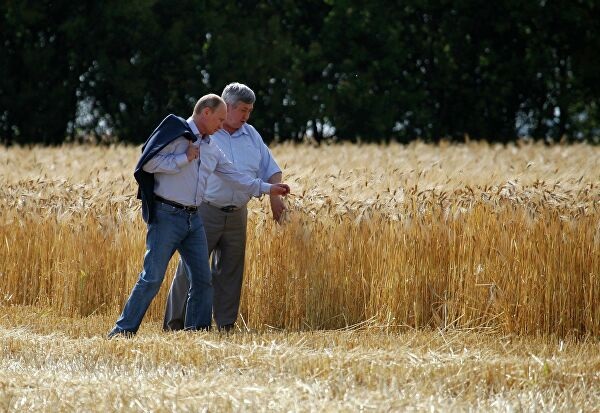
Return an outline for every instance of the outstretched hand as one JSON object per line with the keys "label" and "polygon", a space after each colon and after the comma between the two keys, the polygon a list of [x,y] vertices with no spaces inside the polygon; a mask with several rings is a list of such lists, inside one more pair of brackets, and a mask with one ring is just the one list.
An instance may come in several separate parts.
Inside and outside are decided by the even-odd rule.
{"label": "outstretched hand", "polygon": [[270,195],[280,195],[284,196],[290,193],[290,189],[288,185],[287,184],[279,183],[275,183],[277,184],[272,184],[270,190]]}

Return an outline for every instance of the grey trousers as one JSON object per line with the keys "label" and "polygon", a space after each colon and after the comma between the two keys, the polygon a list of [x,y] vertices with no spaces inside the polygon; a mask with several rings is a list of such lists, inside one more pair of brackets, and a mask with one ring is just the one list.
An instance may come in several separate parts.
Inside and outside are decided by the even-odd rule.
{"label": "grey trousers", "polygon": [[[220,327],[235,323],[238,315],[243,277],[246,240],[247,210],[245,206],[236,211],[230,212],[223,212],[219,208],[203,203],[199,209],[204,225],[207,240],[208,254],[212,253],[211,260],[212,283],[214,291],[213,310],[216,323]],[[163,326],[163,330],[183,330],[189,289],[189,284],[185,268],[180,259],[168,296]]]}

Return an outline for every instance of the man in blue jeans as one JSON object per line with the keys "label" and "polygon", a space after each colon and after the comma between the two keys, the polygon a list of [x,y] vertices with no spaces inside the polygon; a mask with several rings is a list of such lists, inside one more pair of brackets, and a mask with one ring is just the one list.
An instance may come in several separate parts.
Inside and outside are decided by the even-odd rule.
{"label": "man in blue jeans", "polygon": [[[251,198],[248,193],[238,192],[216,174],[208,177],[204,200],[199,212],[204,224],[211,264],[213,288],[213,314],[218,330],[231,331],[238,316],[243,279],[246,247],[247,205]],[[234,82],[225,87],[221,96],[227,105],[227,117],[221,129],[213,134],[211,138],[233,163],[238,170],[254,178],[259,178],[270,183],[281,183],[282,172],[258,131],[251,125],[247,123],[253,110],[256,97],[252,89],[246,85]],[[166,331],[184,329],[189,284],[185,266],[180,259],[168,296],[163,327]],[[285,206],[280,196],[270,196],[270,202],[274,220],[279,221]]]}
{"label": "man in blue jeans", "polygon": [[208,176],[214,172],[239,191],[255,196],[265,193],[273,195],[286,195],[290,188],[284,184],[269,184],[241,173],[232,164],[209,136],[221,128],[227,113],[226,104],[218,95],[210,94],[199,99],[190,118],[186,119],[171,115],[164,119],[145,143],[134,174],[139,186],[138,196],[142,199],[142,212],[148,228],[143,269],[126,303],[122,313],[108,337],[122,336],[129,337],[136,333],[152,300],[156,295],[164,278],[167,266],[175,251],[179,251],[188,275],[189,287],[184,328],[188,330],[209,330],[211,325],[213,291],[208,258],[207,243],[202,220],[198,212],[198,207],[202,202]]}

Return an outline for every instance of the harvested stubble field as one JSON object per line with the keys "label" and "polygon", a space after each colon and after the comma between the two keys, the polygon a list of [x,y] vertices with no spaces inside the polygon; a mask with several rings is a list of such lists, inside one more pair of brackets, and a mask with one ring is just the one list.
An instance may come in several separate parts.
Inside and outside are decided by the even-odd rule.
{"label": "harvested stubble field", "polygon": [[416,143],[405,146],[277,146],[272,149],[292,189],[285,224],[272,223],[267,200],[252,201],[248,231],[248,255],[241,315],[236,333],[161,333],[160,322],[175,261],[135,340],[105,340],[104,336],[114,322],[141,268],[145,234],[132,173],[140,149],[122,146],[104,148],[83,146],[0,148],[0,349],[0,410],[128,410],[135,411],[210,410],[299,410],[303,411],[374,410],[600,410],[600,400],[600,192],[600,148],[596,146],[521,144],[505,146],[481,143],[428,145]]}

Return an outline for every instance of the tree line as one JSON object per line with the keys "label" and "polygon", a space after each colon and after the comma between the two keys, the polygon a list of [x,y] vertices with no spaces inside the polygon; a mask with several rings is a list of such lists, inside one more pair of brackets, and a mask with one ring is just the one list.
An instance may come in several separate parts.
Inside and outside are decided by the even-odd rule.
{"label": "tree line", "polygon": [[89,135],[137,143],[143,142],[158,122],[168,113],[188,115],[196,99],[208,92],[219,93],[228,82],[237,81],[250,85],[258,96],[252,121],[266,140],[317,140],[404,141],[472,138],[506,142],[525,135],[538,139],[599,140],[600,116],[600,2],[589,0],[483,1],[411,0],[402,2],[343,0],[261,0],[257,1],[169,0],[89,1],[42,0],[34,2],[0,0],[2,56],[0,63],[0,141],[6,144],[59,143]]}

